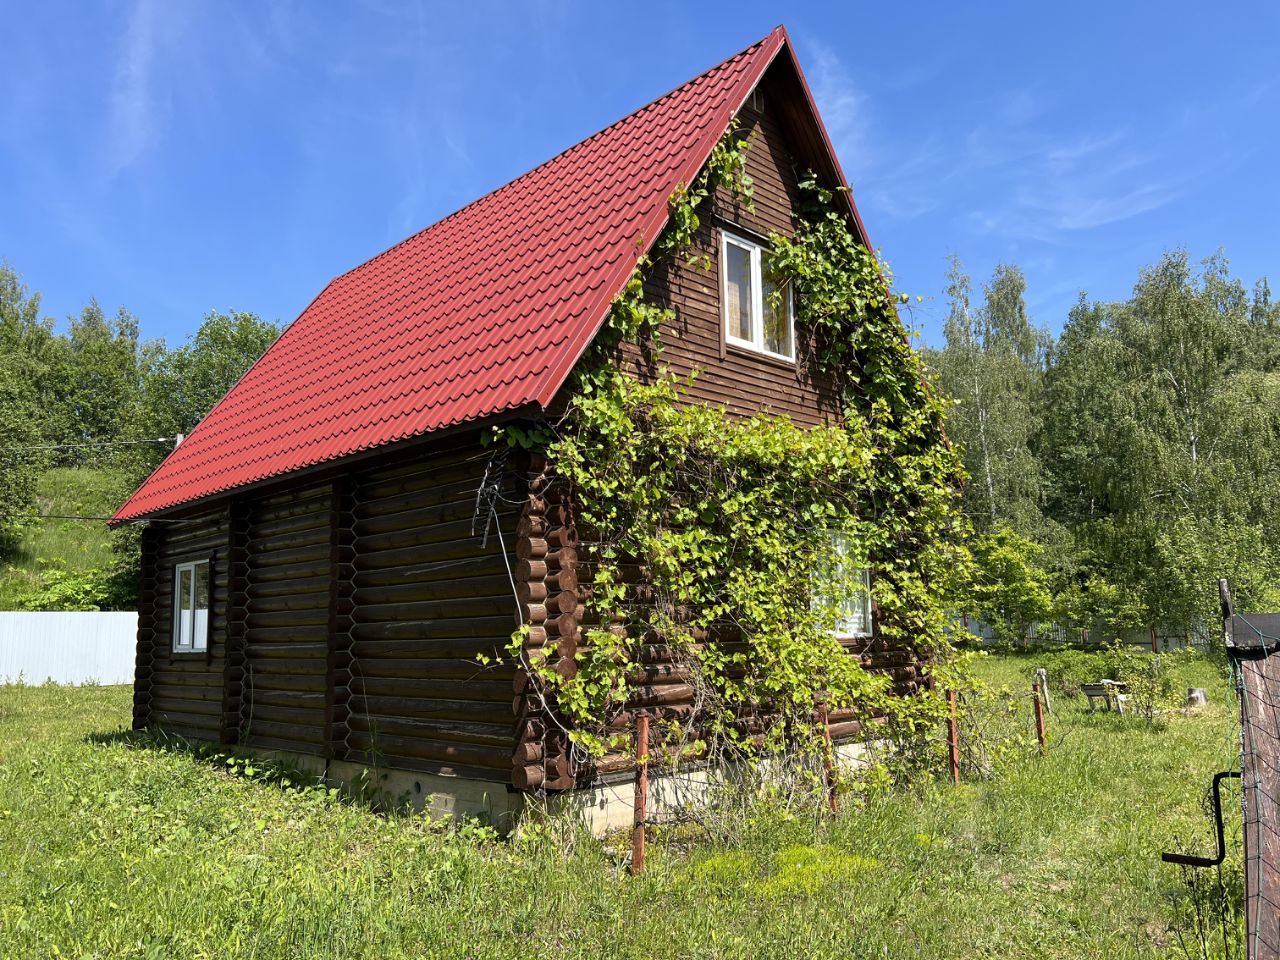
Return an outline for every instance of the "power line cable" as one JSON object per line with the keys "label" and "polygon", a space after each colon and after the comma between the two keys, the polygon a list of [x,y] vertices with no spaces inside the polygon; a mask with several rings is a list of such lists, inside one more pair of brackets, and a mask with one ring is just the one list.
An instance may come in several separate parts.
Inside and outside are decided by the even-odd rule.
{"label": "power line cable", "polygon": [[19,452],[49,451],[94,448],[155,443],[176,443],[183,439],[181,435],[177,437],[146,438],[142,439],[62,444],[9,447],[0,448],[0,452],[6,453]]}

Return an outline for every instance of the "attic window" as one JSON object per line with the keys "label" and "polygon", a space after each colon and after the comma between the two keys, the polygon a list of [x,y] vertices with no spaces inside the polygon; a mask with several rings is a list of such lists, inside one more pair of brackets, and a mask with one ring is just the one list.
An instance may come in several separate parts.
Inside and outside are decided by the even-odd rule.
{"label": "attic window", "polygon": [[723,304],[726,342],[730,344],[789,361],[795,359],[793,295],[789,285],[780,288],[769,275],[767,250],[759,244],[723,231],[721,249]]}
{"label": "attic window", "polygon": [[207,651],[210,588],[209,583],[210,563],[206,560],[176,564],[174,571],[174,606],[172,644],[173,653]]}

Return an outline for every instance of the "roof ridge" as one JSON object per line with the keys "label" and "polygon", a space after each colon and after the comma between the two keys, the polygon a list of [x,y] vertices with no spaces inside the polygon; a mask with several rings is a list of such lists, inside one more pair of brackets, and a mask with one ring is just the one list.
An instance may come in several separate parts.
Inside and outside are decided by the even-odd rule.
{"label": "roof ridge", "polygon": [[627,114],[525,171],[514,178],[499,185],[365,260],[336,275],[330,280],[330,284],[339,281],[355,271],[382,259],[397,249],[461,215],[496,194],[519,183],[568,154],[584,146],[650,108],[733,61],[751,53],[766,43],[783,28],[779,25],[764,37],[718,62],[711,67],[636,108]]}

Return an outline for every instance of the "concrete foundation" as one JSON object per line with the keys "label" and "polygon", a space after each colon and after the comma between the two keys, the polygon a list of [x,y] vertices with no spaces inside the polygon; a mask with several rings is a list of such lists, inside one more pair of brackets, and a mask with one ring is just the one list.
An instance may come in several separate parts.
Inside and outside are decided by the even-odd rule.
{"label": "concrete foundation", "polygon": [[[548,815],[581,824],[597,835],[633,826],[633,779],[622,776],[536,801],[500,782],[370,766],[281,751],[255,750],[254,754],[279,760],[335,786],[367,789],[375,796],[397,805],[403,804],[438,817],[477,817],[505,834],[516,828],[523,817]],[[649,818],[658,820],[667,819],[705,803],[713,789],[739,777],[733,766],[676,770],[651,768],[649,779]],[[835,746],[838,763],[855,768],[865,763],[867,748],[862,744],[848,743]]]}

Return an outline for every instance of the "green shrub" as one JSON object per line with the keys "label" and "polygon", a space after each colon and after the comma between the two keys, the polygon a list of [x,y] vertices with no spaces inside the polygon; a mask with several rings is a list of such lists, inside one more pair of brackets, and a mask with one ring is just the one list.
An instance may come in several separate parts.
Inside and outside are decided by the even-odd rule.
{"label": "green shrub", "polygon": [[114,582],[109,572],[97,569],[80,572],[70,572],[63,560],[39,560],[39,586],[18,596],[15,604],[17,609],[32,611],[96,611],[110,608]]}

